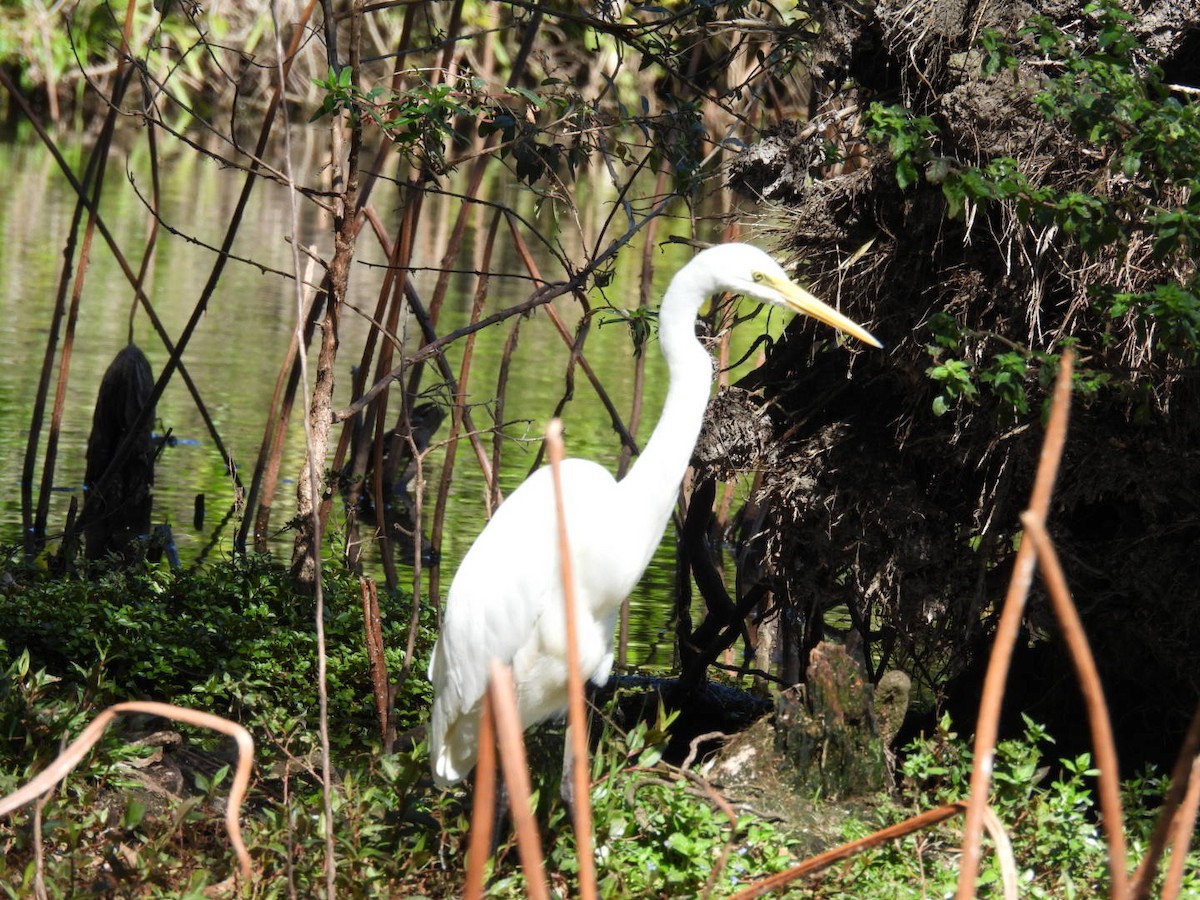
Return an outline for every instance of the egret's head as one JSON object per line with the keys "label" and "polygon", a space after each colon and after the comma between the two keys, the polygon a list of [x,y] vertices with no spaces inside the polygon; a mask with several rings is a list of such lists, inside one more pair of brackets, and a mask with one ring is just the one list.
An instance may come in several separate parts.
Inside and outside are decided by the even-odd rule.
{"label": "egret's head", "polygon": [[726,244],[716,246],[701,253],[693,260],[710,268],[719,288],[807,315],[853,336],[875,347],[882,346],[876,338],[858,324],[826,304],[792,281],[784,270],[764,252],[753,246],[744,244]]}

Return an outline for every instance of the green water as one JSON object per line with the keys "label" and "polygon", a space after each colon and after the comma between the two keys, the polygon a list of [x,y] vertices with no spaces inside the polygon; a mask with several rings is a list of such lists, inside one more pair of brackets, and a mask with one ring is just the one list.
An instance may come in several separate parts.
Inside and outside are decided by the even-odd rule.
{"label": "green water", "polygon": [[[36,386],[75,200],[49,156],[38,146],[0,145],[0,164],[18,190],[0,192],[0,354],[5,363],[0,394],[0,541],[20,541],[20,481]],[[273,387],[296,321],[296,296],[289,280],[246,263],[230,262],[185,355],[184,361],[224,441],[248,483],[261,440]],[[195,240],[161,230],[145,284],[170,335],[178,336],[206,282],[244,176],[186,155],[167,159],[161,166],[163,223]],[[170,523],[184,562],[219,559],[230,552],[237,525],[236,492],[188,391],[176,376],[158,406],[156,432],[170,431],[179,443],[164,450],[156,469],[154,521]],[[106,366],[127,341],[132,291],[108,249],[97,236],[81,299],[49,519],[51,539],[62,529],[72,494],[79,498],[96,389]],[[507,494],[532,466],[543,427],[563,395],[569,350],[543,311],[523,322],[507,386],[505,444],[499,483]],[[148,162],[136,152],[113,158],[102,205],[105,220],[134,269],[139,266],[151,220],[141,197],[150,197]],[[256,188],[233,251],[267,267],[291,271],[290,206],[284,189],[263,181]],[[670,534],[635,595],[630,660],[669,663],[668,614],[674,572]],[[460,444],[441,545],[443,593],[458,561],[485,523],[484,481],[466,442]],[[569,454],[596,459],[615,471],[621,447],[603,405],[581,371],[576,372],[574,397],[563,412]],[[628,421],[634,386],[634,359],[628,329],[595,321],[584,352],[622,416]],[[479,334],[468,391],[478,429],[489,428],[501,354],[511,324],[504,322]],[[454,206],[443,198],[429,197],[413,262],[417,290],[430,297]],[[351,278],[351,304],[373,310],[382,278],[383,254],[374,240],[364,233]],[[641,249],[634,243],[619,255],[611,286],[588,297],[592,306],[635,306]],[[273,526],[280,529],[294,511],[295,478],[303,457],[303,432],[297,419],[289,430],[281,484],[274,502]],[[367,323],[350,309],[343,318],[336,404],[349,403],[349,367],[357,363]],[[455,276],[438,329],[446,333],[466,323],[477,282],[472,275]],[[643,423],[654,422],[666,390],[665,369],[653,342],[648,348]],[[300,241],[328,260],[331,253],[328,219],[302,202]],[[525,300],[532,288],[524,277],[492,277],[485,314]],[[140,309],[134,319],[134,338],[158,372],[168,355]],[[655,253],[656,295],[688,251],[668,245]],[[525,274],[517,255],[502,236],[490,265],[492,272]],[[533,214],[532,198],[516,187],[494,186],[491,199]],[[436,450],[427,459],[427,513],[431,511],[445,450]],[[594,240],[605,210],[598,199],[574,241]],[[572,331],[582,313],[573,297],[561,297],[554,305]],[[481,255],[485,222],[461,254],[466,269]],[[273,553],[285,561],[291,553],[291,533],[279,531],[269,542]],[[546,280],[565,277],[549,253],[537,259]],[[196,495],[204,494],[207,517],[202,530],[192,526]],[[399,202],[382,190],[374,196],[377,210],[396,210]],[[35,503],[47,436],[43,428],[35,478]],[[457,374],[463,348],[460,341],[446,355]],[[577,259],[580,255],[563,231],[560,242]],[[755,336],[747,328],[734,354]],[[436,375],[429,369],[424,387],[435,387]],[[332,522],[336,541],[341,513]],[[665,219],[661,240],[673,225]]]}

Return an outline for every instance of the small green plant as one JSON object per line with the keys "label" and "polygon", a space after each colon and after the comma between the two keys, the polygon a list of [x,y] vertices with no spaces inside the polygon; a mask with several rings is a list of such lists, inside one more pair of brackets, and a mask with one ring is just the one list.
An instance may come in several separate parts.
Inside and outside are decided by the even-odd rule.
{"label": "small green plant", "polygon": [[[1095,800],[1091,783],[1097,774],[1087,753],[1064,759],[1046,758],[1054,739],[1038,724],[1026,716],[1024,735],[998,743],[993,776],[993,808],[1008,832],[1016,857],[1022,897],[1053,899],[1068,897],[1103,896],[1107,891],[1107,845],[1098,827]],[[856,896],[917,896],[906,885],[923,884],[926,896],[953,895],[957,879],[960,832],[954,827],[944,827],[924,832],[858,858],[837,876],[838,881],[854,888]],[[847,838],[861,837],[880,825],[898,821],[918,811],[967,797],[972,756],[969,746],[953,730],[950,720],[944,716],[934,734],[906,746],[900,754],[900,806],[882,809],[879,823],[858,818],[847,825]],[[1129,867],[1135,865],[1152,829],[1164,786],[1162,779],[1149,773],[1123,785],[1130,849]],[[999,870],[986,864],[980,878],[984,891],[998,891]],[[1200,887],[1194,875],[1189,876],[1191,890]]]}
{"label": "small green plant", "polygon": [[[670,718],[661,714],[623,734],[610,726],[593,757],[594,853],[602,897],[726,896],[795,863],[799,837],[743,808],[732,817],[715,804],[700,781],[661,764]],[[42,832],[46,880],[52,896],[71,896],[103,884],[118,896],[200,897],[231,870],[233,861],[222,822],[229,767],[191,774],[178,800],[156,801],[122,763],[143,761],[150,749],[129,745],[114,727],[44,809]],[[385,757],[360,755],[339,769],[333,797],[338,889],[353,894],[370,884],[374,896],[448,896],[461,888],[468,824],[461,791],[430,791],[426,748],[420,745]],[[1023,736],[998,744],[994,774],[994,808],[1010,833],[1022,879],[1022,897],[1047,898],[1098,896],[1105,892],[1106,848],[1096,825],[1092,761],[1086,753],[1055,761],[1046,755],[1053,742],[1044,729],[1028,718]],[[241,820],[262,896],[311,895],[322,890],[324,842],[322,790],[306,760],[311,725],[297,718],[287,731],[260,729],[258,773]],[[61,679],[37,668],[29,653],[20,655],[4,670],[0,686],[0,791],[9,792],[44,765],[63,737],[74,737],[101,704],[126,690],[109,679],[101,666]],[[957,873],[958,829],[945,825],[853,858],[814,884],[797,884],[788,896],[915,897],[913,885],[923,885],[925,897],[952,894]],[[933,735],[908,745],[899,757],[899,794],[857,808],[844,827],[846,839],[860,837],[921,810],[966,797],[972,759],[970,748],[944,717]],[[538,803],[548,869],[555,883],[570,892],[578,871],[575,841],[553,784],[542,783]],[[10,898],[31,892],[34,840],[28,811],[16,815],[0,860],[0,884]],[[1125,785],[1131,863],[1143,853],[1166,782],[1149,771]],[[488,894],[500,897],[524,897],[524,881],[510,849],[496,866]],[[1200,890],[1195,860],[1186,874],[1184,893]],[[983,875],[984,890],[997,879],[993,868]]]}
{"label": "small green plant", "polygon": [[900,105],[888,105],[873,101],[864,112],[863,120],[868,140],[875,146],[887,146],[895,166],[895,178],[901,189],[911,188],[920,181],[920,171],[933,160],[932,138],[938,131],[932,119],[926,116],[918,116]]}
{"label": "small green plant", "polygon": [[[593,792],[594,844],[600,893],[605,897],[667,897],[701,895],[710,885],[717,896],[734,892],[754,878],[778,871],[795,862],[789,839],[771,825],[743,813],[734,822],[707,798],[699,784],[660,763],[674,714],[666,714],[661,707],[655,724],[639,723],[624,734],[608,727],[593,760]],[[563,872],[576,872],[574,840],[561,838],[551,847],[550,858]]]}
{"label": "small green plant", "polygon": [[615,324],[625,325],[629,329],[634,355],[640,357],[644,351],[652,331],[657,327],[657,310],[652,310],[648,308],[620,309],[611,308],[604,311],[608,314],[599,320],[600,327]]}

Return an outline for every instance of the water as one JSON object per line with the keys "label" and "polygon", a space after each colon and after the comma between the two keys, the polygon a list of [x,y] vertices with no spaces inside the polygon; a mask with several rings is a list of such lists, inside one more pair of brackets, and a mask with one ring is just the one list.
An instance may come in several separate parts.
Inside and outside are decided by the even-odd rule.
{"label": "water", "polygon": [[[0,166],[21,189],[0,193],[0,357],[6,361],[0,399],[0,542],[20,542],[20,483],[34,396],[75,199],[50,158],[39,146],[0,145]],[[248,481],[263,433],[273,387],[296,321],[295,293],[289,280],[244,262],[230,262],[183,359],[227,448]],[[161,230],[145,286],[169,334],[177,338],[207,280],[244,176],[188,155],[168,158],[161,166],[163,224],[195,240]],[[170,523],[184,562],[218,559],[232,551],[235,488],[188,392],[176,376],[158,404],[156,430],[179,439],[164,450],[156,469],[154,521]],[[81,484],[96,388],[107,365],[127,340],[133,290],[97,235],[80,308],[49,518],[50,535],[61,530],[72,495],[82,501]],[[524,322],[507,389],[505,446],[500,482],[506,494],[519,484],[533,463],[542,429],[562,396],[569,351],[543,311]],[[144,153],[114,154],[102,206],[105,221],[136,271],[151,221],[141,197],[150,197],[150,178]],[[673,585],[673,549],[669,534],[634,599],[630,660],[669,663],[668,619]],[[284,189],[264,181],[256,187],[233,252],[269,268],[291,271],[290,206]],[[443,591],[459,559],[485,523],[483,478],[465,441],[458,450],[441,549]],[[564,411],[569,454],[595,459],[615,471],[621,447],[601,401],[578,370],[573,398]],[[594,323],[584,352],[622,415],[628,419],[634,382],[634,363],[628,329]],[[469,395],[478,427],[489,427],[501,353],[510,322],[478,335]],[[437,268],[454,209],[449,199],[427,198],[414,268]],[[369,235],[363,234],[351,280],[351,304],[372,310],[383,276],[383,252]],[[297,419],[290,428],[272,522],[279,529],[294,512],[295,480],[303,458],[303,432]],[[336,405],[349,403],[349,367],[357,362],[367,325],[350,309],[343,319]],[[638,247],[622,252],[607,296],[617,305],[636,305]],[[442,334],[466,323],[475,287],[473,276],[457,275],[439,325]],[[655,345],[648,347],[643,422],[653,423],[666,392],[665,370]],[[332,253],[327,215],[302,202],[301,241],[327,260]],[[532,289],[525,277],[493,277],[487,313],[523,301]],[[158,373],[168,355],[140,309],[134,318],[134,338]],[[490,267],[496,272],[523,274],[522,263],[503,238]],[[658,286],[688,256],[683,248],[668,248],[656,256]],[[499,187],[491,199],[524,208],[533,216],[531,197],[515,187]],[[426,462],[430,511],[445,450],[434,451]],[[291,533],[279,530],[269,541],[273,553],[285,562],[291,554]],[[571,297],[554,303],[572,331],[582,313]],[[470,236],[463,260],[478,259],[486,223]],[[194,498],[203,493],[208,516],[202,530],[193,527]],[[428,299],[436,276],[423,270],[415,275],[416,288]],[[563,278],[552,258],[538,258],[546,279]],[[381,190],[374,197],[378,210],[394,209],[399,202]],[[446,353],[452,369],[459,371],[462,342]],[[34,501],[47,441],[42,432]],[[603,306],[606,299],[593,290],[592,307]],[[333,520],[334,540],[342,519],[339,512]]]}

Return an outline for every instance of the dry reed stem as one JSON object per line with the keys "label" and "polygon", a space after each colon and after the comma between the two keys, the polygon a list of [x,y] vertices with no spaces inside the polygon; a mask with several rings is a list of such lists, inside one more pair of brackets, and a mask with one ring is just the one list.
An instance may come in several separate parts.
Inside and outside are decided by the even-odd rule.
{"label": "dry reed stem", "polygon": [[[398,349],[403,360],[403,349],[399,337],[401,312],[404,304],[404,281],[412,261],[414,239],[420,217],[424,195],[418,191],[409,196],[403,207],[399,232],[389,259],[389,266],[380,295],[380,306],[386,306],[387,316],[383,332],[386,339],[380,346],[375,372],[381,375],[392,369],[393,353]],[[386,418],[389,392],[383,392],[376,400],[374,436],[371,449],[372,458],[371,462],[373,502],[377,511],[385,511],[386,505],[383,453],[390,429]],[[390,531],[385,524],[386,515],[381,512],[377,531],[381,562],[385,571],[388,589],[395,592],[399,582]],[[401,395],[399,417],[403,420],[406,401]],[[343,427],[343,437],[349,433],[350,427]],[[390,303],[384,293],[390,287]]]}
{"label": "dry reed stem", "polygon": [[[249,530],[254,527],[254,551],[265,553],[267,549],[266,539],[270,526],[270,519],[283,456],[285,431],[290,420],[300,379],[299,346],[308,347],[318,320],[323,314],[322,305],[329,297],[323,290],[311,294],[302,332],[294,329],[276,378],[263,435],[253,471],[249,490],[244,499],[245,512],[234,542],[235,549],[244,553]],[[315,269],[315,261],[310,257],[304,280],[308,283]]]}
{"label": "dry reed stem", "polygon": [[786,871],[774,874],[751,885],[733,896],[729,900],[751,900],[783,887],[803,877],[819,872],[835,863],[867,850],[949,819],[963,812],[967,807],[966,801],[957,801],[921,813],[894,825],[881,829],[870,835],[838,846],[815,856]]}
{"label": "dry reed stem", "polygon": [[476,765],[467,863],[466,881],[464,887],[464,900],[475,900],[484,896],[484,882],[487,859],[491,851],[496,802],[496,731],[490,692],[484,694],[478,741],[479,752]]}
{"label": "dry reed stem", "polygon": [[1129,900],[1143,900],[1149,896],[1159,861],[1169,842],[1177,811],[1185,801],[1185,795],[1189,785],[1189,778],[1194,768],[1196,756],[1200,756],[1200,706],[1198,706],[1191,719],[1171,774],[1170,784],[1164,797],[1149,845],[1130,882]]}
{"label": "dry reed stem", "polygon": [[226,828],[239,861],[242,876],[249,881],[252,870],[250,857],[242,838],[238,815],[248,788],[253,759],[254,743],[250,733],[239,724],[212,714],[159,702],[131,701],[113,705],[102,711],[84,730],[77,739],[70,744],[41,772],[23,787],[0,800],[0,815],[5,815],[34,800],[54,787],[78,765],[117,715],[125,713],[138,713],[163,717],[217,731],[234,738],[238,746],[238,762],[231,785],[225,813]]}
{"label": "dry reed stem", "polygon": [[[330,469],[339,472],[348,472],[348,484],[343,490],[343,504],[348,512],[346,560],[357,567],[362,555],[357,509],[361,498],[368,487],[363,476],[371,466],[376,475],[371,486],[376,511],[384,509],[383,487],[380,479],[383,469],[381,462],[383,421],[388,395],[384,392],[361,420],[357,418],[342,425]],[[352,369],[350,396],[361,394],[381,337],[384,342],[375,368],[387,371],[393,349],[403,349],[394,333],[403,296],[398,274],[410,261],[400,259],[401,251],[411,243],[402,239],[390,243],[370,205],[363,207],[363,217],[371,226],[387,258],[387,265],[372,314],[350,305],[370,326],[364,339],[357,367]],[[381,558],[389,590],[395,590],[397,583],[394,562],[391,557],[385,528],[377,521],[376,536],[381,548]],[[368,442],[368,434],[374,424],[375,437]],[[406,208],[402,221],[402,229],[409,219]],[[351,451],[349,464],[345,459]]]}
{"label": "dry reed stem", "polygon": [[1005,900],[1018,900],[1018,874],[1011,842],[1001,820],[990,805],[984,812],[984,825],[992,839],[994,844],[1000,869]]}
{"label": "dry reed stem", "polygon": [[1128,889],[1128,873],[1126,867],[1126,841],[1120,787],[1117,751],[1099,674],[1081,621],[1052,542],[1041,520],[1030,512],[1024,512],[1021,517],[1026,536],[1034,542],[1041,571],[1079,679],[1087,713],[1099,776],[1098,791],[1103,825],[1108,843],[1110,886],[1113,897],[1124,898]]}
{"label": "dry reed stem", "polygon": [[537,825],[531,803],[531,782],[527,764],[521,723],[517,705],[514,679],[510,668],[493,659],[490,663],[490,693],[503,773],[509,796],[509,808],[516,835],[520,859],[526,878],[528,897],[532,900],[550,900]]}
{"label": "dry reed stem", "polygon": [[50,798],[49,791],[37,799],[34,804],[32,829],[33,835],[34,860],[35,864],[33,880],[34,891],[37,900],[48,900],[48,894],[45,883],[45,867],[43,817],[44,809]]}
{"label": "dry reed stem", "polygon": [[564,453],[562,421],[556,418],[551,420],[546,429],[545,436],[554,487],[556,520],[563,592],[567,659],[568,717],[567,735],[571,745],[568,749],[572,756],[573,799],[572,808],[576,838],[576,853],[579,870],[579,891],[584,900],[593,900],[597,895],[592,829],[591,790],[587,743],[587,725],[583,681],[580,669],[573,570],[566,519],[561,469]]}
{"label": "dry reed stem", "polygon": [[[974,763],[970,783],[956,900],[969,900],[975,896],[975,885],[981,858],[981,835],[988,800],[1005,685],[1036,563],[1036,552],[1032,541],[1022,541],[1017,554],[985,677],[974,742]],[[1064,444],[1069,413],[1073,352],[1068,349],[1063,355],[1055,387],[1049,420],[1028,509],[1041,520],[1045,522]]]}
{"label": "dry reed stem", "polygon": [[1171,840],[1172,856],[1163,885],[1161,900],[1173,900],[1178,896],[1182,886],[1182,878],[1188,855],[1197,817],[1197,811],[1200,806],[1200,755],[1193,760],[1188,788],[1183,801],[1173,820],[1172,827],[1173,836]]}

